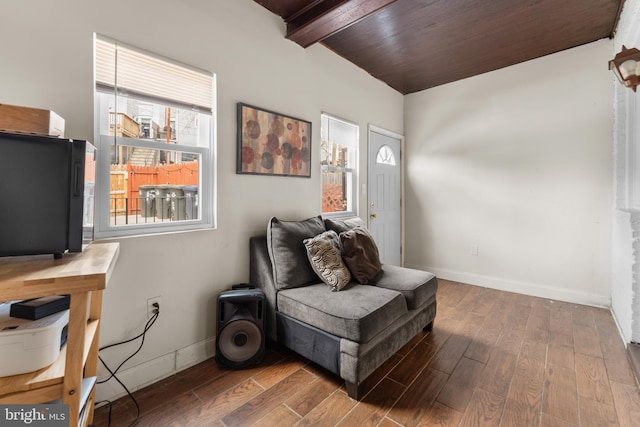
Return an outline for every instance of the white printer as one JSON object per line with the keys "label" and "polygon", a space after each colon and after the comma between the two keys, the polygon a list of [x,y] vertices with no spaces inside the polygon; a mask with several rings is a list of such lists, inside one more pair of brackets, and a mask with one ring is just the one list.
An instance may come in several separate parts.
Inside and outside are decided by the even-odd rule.
{"label": "white printer", "polygon": [[69,319],[69,309],[35,320],[28,320],[9,316],[11,303],[0,303],[0,377],[21,374],[38,370],[48,366],[54,362],[59,355],[61,347],[66,341],[66,331]]}

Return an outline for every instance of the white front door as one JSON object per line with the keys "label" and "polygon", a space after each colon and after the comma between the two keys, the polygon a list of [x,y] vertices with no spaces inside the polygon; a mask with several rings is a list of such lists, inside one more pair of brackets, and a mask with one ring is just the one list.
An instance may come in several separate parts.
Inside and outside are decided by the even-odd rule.
{"label": "white front door", "polygon": [[401,159],[400,155],[402,136],[371,126],[369,130],[368,170],[368,227],[372,234],[379,249],[381,261],[387,264],[402,266],[402,222],[401,199],[402,186],[401,173]]}

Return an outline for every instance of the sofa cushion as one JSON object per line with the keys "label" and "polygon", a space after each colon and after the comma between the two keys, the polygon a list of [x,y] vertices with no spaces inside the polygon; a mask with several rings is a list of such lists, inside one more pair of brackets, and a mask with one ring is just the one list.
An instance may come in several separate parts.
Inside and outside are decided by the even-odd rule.
{"label": "sofa cushion", "polygon": [[342,248],[342,256],[354,279],[361,284],[366,284],[372,281],[381,270],[382,268],[377,247],[373,238],[365,228],[360,226],[357,226],[351,230],[340,233],[340,240]]}
{"label": "sofa cushion", "polygon": [[356,342],[366,342],[408,312],[404,298],[401,293],[389,289],[353,284],[348,285],[340,292],[331,292],[325,284],[321,283],[301,288],[283,290],[277,293],[277,310],[293,318],[332,334]]}
{"label": "sofa cushion", "polygon": [[376,277],[374,284],[378,287],[392,290],[400,292],[405,297],[409,311],[421,307],[435,298],[437,287],[437,279],[433,274],[428,272],[385,264],[382,269],[382,273]]}
{"label": "sofa cushion", "polygon": [[312,282],[317,282],[318,278],[308,261],[306,249],[303,243],[304,239],[311,238],[325,231],[324,224],[320,216],[299,221],[283,221],[273,217],[269,221],[267,231],[267,246],[272,265],[274,282],[277,289],[284,289],[304,286]]}
{"label": "sofa cushion", "polygon": [[358,226],[365,228],[367,227],[363,220],[359,217],[351,217],[344,219],[335,219],[325,218],[324,220],[325,226],[327,230],[332,230],[339,234],[342,232],[348,231]]}
{"label": "sofa cushion", "polygon": [[340,248],[340,241],[338,236],[334,230],[328,230],[312,238],[306,239],[303,242],[306,248],[309,261],[313,269],[322,281],[327,284],[332,291],[339,291],[349,283],[351,276],[349,271],[342,259]]}

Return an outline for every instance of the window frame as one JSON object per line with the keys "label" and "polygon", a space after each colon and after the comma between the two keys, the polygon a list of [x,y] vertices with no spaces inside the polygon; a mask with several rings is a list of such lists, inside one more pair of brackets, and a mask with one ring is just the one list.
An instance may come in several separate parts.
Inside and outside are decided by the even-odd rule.
{"label": "window frame", "polygon": [[[113,238],[209,229],[215,228],[216,162],[217,127],[215,105],[216,107],[216,74],[209,71],[199,69],[125,43],[94,33],[94,46],[97,39],[113,43],[175,65],[200,72],[211,76],[212,89],[211,100],[211,114],[204,114],[210,121],[210,130],[207,146],[170,144],[169,148],[166,143],[157,141],[100,134],[100,93],[108,93],[97,85],[95,75],[95,56],[94,60],[94,140],[97,144],[95,211],[94,233],[96,238]],[[198,204],[200,211],[200,219],[177,220],[177,221],[114,225],[110,225],[110,181],[111,149],[113,145],[126,147],[147,148],[163,151],[176,151],[199,155],[199,177]],[[169,100],[149,98],[151,101],[161,105],[174,106]],[[114,96],[121,95],[116,86]],[[142,100],[138,96],[134,99]]]}
{"label": "window frame", "polygon": [[347,191],[347,200],[351,202],[346,211],[323,212],[321,207],[321,212],[323,217],[350,217],[358,215],[358,184],[359,160],[360,126],[356,123],[325,112],[321,112],[321,134],[320,143],[322,146],[323,122],[323,117],[326,117],[329,121],[333,120],[354,127],[356,131],[355,141],[353,143],[353,167],[345,167],[321,164],[324,156],[320,155],[320,168],[321,202],[324,195],[322,186],[324,182],[322,176],[324,171],[350,173],[351,175],[351,184]]}

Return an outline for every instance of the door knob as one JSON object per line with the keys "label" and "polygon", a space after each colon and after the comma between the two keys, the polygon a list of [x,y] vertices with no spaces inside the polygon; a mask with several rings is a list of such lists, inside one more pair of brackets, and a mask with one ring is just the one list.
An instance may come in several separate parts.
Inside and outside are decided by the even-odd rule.
{"label": "door knob", "polygon": [[371,212],[370,217],[375,219],[376,217],[377,219],[377,215],[376,213],[372,213]]}

